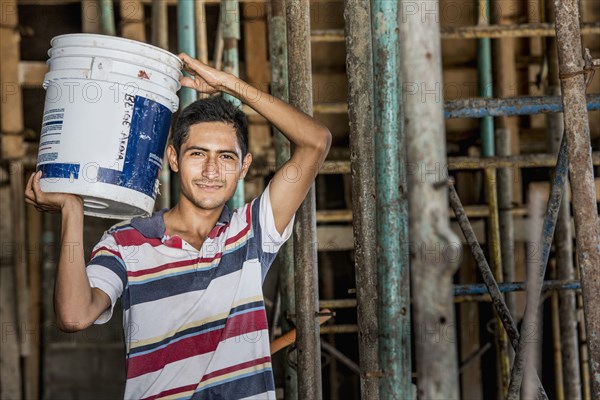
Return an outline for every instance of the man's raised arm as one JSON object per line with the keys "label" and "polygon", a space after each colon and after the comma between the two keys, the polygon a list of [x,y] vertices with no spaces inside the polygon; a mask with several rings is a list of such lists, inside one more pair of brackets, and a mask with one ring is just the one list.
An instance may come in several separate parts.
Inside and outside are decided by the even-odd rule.
{"label": "man's raised arm", "polygon": [[[283,231],[306,196],[317,174],[323,163],[331,145],[331,134],[327,128],[318,121],[299,110],[269,94],[263,92],[253,87],[235,76],[212,68],[183,53],[179,56],[183,60],[185,70],[191,73],[195,78],[183,77],[181,81],[182,85],[192,88],[201,92],[210,94],[221,91],[236,97],[259,113],[284,134],[293,145],[293,156],[277,171],[270,184],[270,196],[276,227],[279,232]],[[294,175],[291,179],[285,174]]]}

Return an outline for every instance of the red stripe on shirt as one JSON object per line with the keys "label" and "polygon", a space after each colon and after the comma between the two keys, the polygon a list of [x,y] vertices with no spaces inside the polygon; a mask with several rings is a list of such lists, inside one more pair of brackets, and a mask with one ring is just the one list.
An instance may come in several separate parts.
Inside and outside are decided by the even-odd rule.
{"label": "red stripe on shirt", "polygon": [[242,363],[232,366],[218,370],[212,372],[203,376],[201,382],[203,382],[213,378],[246,368],[253,366],[258,365],[272,361],[270,356],[266,356],[264,357]]}
{"label": "red stripe on shirt", "polygon": [[192,385],[188,385],[163,391],[158,394],[143,398],[142,400],[153,400],[160,397],[163,397],[180,393],[186,392],[191,390],[195,390],[197,386],[197,384],[190,384]]}
{"label": "red stripe on shirt", "polygon": [[222,253],[218,253],[212,258],[198,258],[190,259],[169,263],[164,264],[156,267],[142,270],[134,271],[128,271],[128,276],[134,277],[138,277],[159,272],[173,268],[178,268],[193,265],[200,262],[211,262],[218,258],[220,258]]}
{"label": "red stripe on shirt", "polygon": [[226,245],[230,244],[235,242],[245,235],[247,234],[251,227],[251,211],[252,203],[247,206],[246,211],[246,226],[238,233],[236,235],[226,239],[225,244]]}
{"label": "red stripe on shirt", "polygon": [[104,246],[101,247],[92,252],[91,259],[93,259],[99,251],[106,251],[114,255],[120,259],[122,260],[122,258],[121,254],[117,251]]}
{"label": "red stripe on shirt", "polygon": [[126,229],[114,232],[112,234],[116,242],[121,246],[139,246],[143,244],[148,244],[154,247],[159,246],[163,244],[160,238],[148,238],[146,237],[136,229],[132,228],[130,229]]}
{"label": "red stripe on shirt", "polygon": [[131,379],[148,373],[160,370],[168,364],[191,357],[207,353],[215,350],[220,342],[229,338],[267,329],[268,326],[264,309],[262,309],[238,315],[228,319],[224,328],[198,334],[178,341],[170,344],[165,347],[143,355],[129,358],[127,364],[127,379]]}

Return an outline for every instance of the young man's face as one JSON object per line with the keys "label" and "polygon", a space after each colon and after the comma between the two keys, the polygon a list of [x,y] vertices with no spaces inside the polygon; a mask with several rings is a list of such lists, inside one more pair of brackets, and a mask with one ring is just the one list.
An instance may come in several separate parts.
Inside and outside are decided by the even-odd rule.
{"label": "young man's face", "polygon": [[204,209],[214,209],[221,206],[234,195],[239,180],[244,178],[253,159],[249,153],[242,160],[242,152],[233,125],[221,122],[204,122],[190,126],[187,140],[181,146],[178,157],[173,146],[169,146],[168,153],[169,163],[172,170],[179,173],[181,185],[181,195],[198,207]]}

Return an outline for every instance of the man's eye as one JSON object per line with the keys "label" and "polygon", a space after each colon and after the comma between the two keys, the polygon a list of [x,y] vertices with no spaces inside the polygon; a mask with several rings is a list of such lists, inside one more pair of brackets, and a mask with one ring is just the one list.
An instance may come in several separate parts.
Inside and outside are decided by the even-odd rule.
{"label": "man's eye", "polygon": [[222,157],[226,159],[231,160],[233,159],[233,157],[229,155],[223,155]]}

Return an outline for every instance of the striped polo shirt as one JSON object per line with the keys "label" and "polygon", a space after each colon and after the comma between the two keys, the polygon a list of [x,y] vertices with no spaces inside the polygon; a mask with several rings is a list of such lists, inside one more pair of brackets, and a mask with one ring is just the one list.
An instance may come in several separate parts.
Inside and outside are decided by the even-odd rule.
{"label": "striped polo shirt", "polygon": [[275,229],[268,186],[259,197],[232,212],[225,206],[218,221],[199,251],[176,235],[168,236],[161,211],[147,218],[136,218],[112,227],[95,247],[86,270],[91,285],[107,293],[113,304],[96,321],[99,325],[110,320],[116,300],[121,298],[126,346],[127,379],[124,398],[132,399],[275,399],[275,389],[271,365],[268,329],[262,291],[263,280],[279,249],[291,234],[293,218],[282,234]]}

